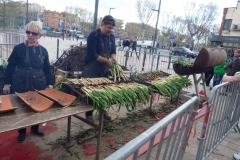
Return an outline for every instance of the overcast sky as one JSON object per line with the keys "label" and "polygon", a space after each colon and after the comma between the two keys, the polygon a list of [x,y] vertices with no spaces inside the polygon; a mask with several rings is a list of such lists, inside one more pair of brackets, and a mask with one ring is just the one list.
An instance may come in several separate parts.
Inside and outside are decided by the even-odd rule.
{"label": "overcast sky", "polygon": [[[137,15],[137,11],[135,6],[137,0],[99,0],[98,13],[98,17],[102,17],[108,14],[109,12],[109,8],[116,8],[111,10],[111,14],[114,18],[118,18],[119,19],[124,20],[124,23],[131,22],[139,22]],[[29,3],[37,3],[42,6],[44,6],[48,10],[61,12],[65,10],[65,6],[77,6],[82,8],[86,8],[94,13],[95,5],[95,0],[28,0]],[[184,14],[184,7],[189,0],[162,0],[161,7],[160,11],[161,9],[160,15],[164,12],[170,12],[174,15],[179,15],[183,16]],[[194,0],[197,2],[205,2],[203,3],[211,2],[215,3],[218,5],[219,15],[216,21],[214,22],[219,24],[221,23],[223,8],[234,7],[236,7],[237,3],[238,0]],[[159,0],[151,0],[156,2],[156,10],[158,7]],[[153,25],[157,22],[153,22],[152,26]],[[159,22],[161,21],[159,18]]]}

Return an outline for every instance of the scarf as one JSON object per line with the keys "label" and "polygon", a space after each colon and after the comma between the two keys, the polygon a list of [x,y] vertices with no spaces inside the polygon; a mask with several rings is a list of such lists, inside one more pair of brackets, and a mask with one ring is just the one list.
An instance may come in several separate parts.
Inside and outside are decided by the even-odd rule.
{"label": "scarf", "polygon": [[[35,47],[39,45],[39,44],[38,40],[35,44],[32,44],[28,43],[28,46],[31,47]],[[26,45],[27,40],[25,40],[24,43]]]}

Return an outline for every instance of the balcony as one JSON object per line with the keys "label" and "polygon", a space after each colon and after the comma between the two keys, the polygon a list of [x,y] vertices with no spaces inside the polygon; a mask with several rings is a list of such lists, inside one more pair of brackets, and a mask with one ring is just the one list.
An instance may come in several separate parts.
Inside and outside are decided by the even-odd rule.
{"label": "balcony", "polygon": [[235,31],[240,31],[240,24],[233,24],[232,26],[232,30]]}

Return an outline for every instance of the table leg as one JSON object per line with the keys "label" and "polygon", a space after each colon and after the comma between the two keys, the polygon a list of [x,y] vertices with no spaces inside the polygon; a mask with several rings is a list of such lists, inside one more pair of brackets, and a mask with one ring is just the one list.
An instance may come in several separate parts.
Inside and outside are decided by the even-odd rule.
{"label": "table leg", "polygon": [[104,113],[101,113],[99,116],[99,123],[98,132],[97,147],[96,160],[99,160],[100,158],[100,147],[102,135],[103,123],[103,119]]}
{"label": "table leg", "polygon": [[150,97],[150,111],[152,111],[152,106],[153,102],[152,98],[153,100],[153,93]]}
{"label": "table leg", "polygon": [[70,137],[71,123],[71,116],[68,116],[68,120],[67,133],[67,141],[70,142]]}

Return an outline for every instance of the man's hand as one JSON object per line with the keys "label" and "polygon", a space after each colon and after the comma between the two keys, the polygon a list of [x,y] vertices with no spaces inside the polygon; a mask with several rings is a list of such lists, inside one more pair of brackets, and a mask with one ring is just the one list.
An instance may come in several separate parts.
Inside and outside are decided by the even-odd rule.
{"label": "man's hand", "polygon": [[115,58],[111,58],[112,61],[115,65],[117,62],[117,60]]}
{"label": "man's hand", "polygon": [[116,56],[116,54],[111,54],[111,58],[114,63],[117,63]]}
{"label": "man's hand", "polygon": [[225,76],[222,78],[222,82],[232,82],[233,81],[233,77],[232,79],[233,76]]}
{"label": "man's hand", "polygon": [[4,85],[3,92],[3,93],[7,95],[8,94],[10,94],[10,89],[11,85],[8,84]]}
{"label": "man's hand", "polygon": [[112,68],[114,65],[114,63],[110,60],[109,59],[106,63],[109,68]]}

